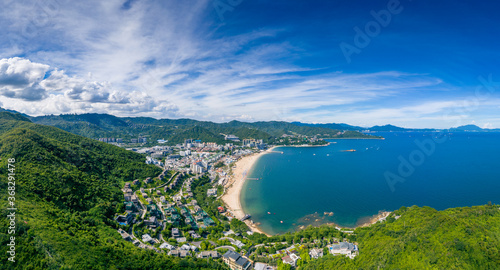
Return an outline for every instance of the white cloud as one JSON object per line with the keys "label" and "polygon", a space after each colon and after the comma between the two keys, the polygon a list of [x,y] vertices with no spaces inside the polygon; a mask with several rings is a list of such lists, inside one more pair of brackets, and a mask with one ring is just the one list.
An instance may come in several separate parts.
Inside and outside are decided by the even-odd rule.
{"label": "white cloud", "polygon": [[49,66],[37,63],[33,63],[29,60],[16,57],[17,58],[0,59],[0,93],[4,96],[14,98],[18,98],[31,101],[45,99],[46,91],[39,84],[43,79],[49,67]]}
{"label": "white cloud", "polygon": [[[16,76],[10,74],[11,82],[18,76],[19,84],[3,82],[0,101],[9,108],[35,115],[46,114],[100,112],[124,116],[189,117],[206,120],[225,121],[236,119],[248,121],[259,120],[299,120],[311,122],[350,122],[354,124],[387,123],[392,121],[405,124],[416,117],[435,119],[436,115],[453,106],[453,102],[423,95],[436,89],[440,91],[448,87],[439,79],[426,74],[412,74],[394,71],[352,74],[300,66],[294,63],[293,55],[302,49],[276,38],[288,30],[264,28],[233,35],[221,34],[216,26],[206,19],[208,13],[213,12],[212,1],[146,1],[134,1],[130,9],[122,9],[123,0],[100,1],[94,0],[72,2],[52,1],[58,5],[43,22],[39,21],[32,36],[16,36],[36,19],[38,5],[27,4],[23,1],[12,1],[8,11],[1,10],[0,22],[3,26],[0,32],[16,41],[15,46],[8,46],[8,55],[22,52],[27,59],[11,58],[1,60],[21,69]],[[416,97],[408,104],[400,104],[401,96]],[[467,116],[466,112],[454,117]],[[384,108],[377,103],[384,101]]]}
{"label": "white cloud", "polygon": [[[18,110],[31,115],[52,114],[75,112],[79,113],[94,112],[99,112],[103,113],[110,112],[120,115],[147,114],[170,116],[175,116],[178,110],[176,106],[165,99],[156,99],[140,91],[125,92],[114,89],[111,83],[95,81],[75,76],[68,76],[64,71],[56,69],[51,70],[49,66],[20,58],[0,59],[0,84],[3,97],[0,98],[7,108]],[[47,73],[51,75],[45,78]]]}

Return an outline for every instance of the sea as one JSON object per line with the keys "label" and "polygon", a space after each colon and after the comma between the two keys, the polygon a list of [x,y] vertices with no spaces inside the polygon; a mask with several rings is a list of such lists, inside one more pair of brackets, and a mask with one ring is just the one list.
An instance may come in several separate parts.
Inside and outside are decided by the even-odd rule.
{"label": "sea", "polygon": [[449,208],[488,204],[490,202],[500,204],[500,133],[462,132],[458,133],[416,132],[382,132],[373,134],[386,139],[346,139],[328,140],[331,145],[315,147],[277,147],[270,153],[261,156],[247,173],[247,178],[241,193],[242,208],[263,231],[271,235],[297,231],[309,225],[317,226],[326,223],[352,228],[367,222],[382,211],[392,211],[404,206],[427,206],[440,210]]}

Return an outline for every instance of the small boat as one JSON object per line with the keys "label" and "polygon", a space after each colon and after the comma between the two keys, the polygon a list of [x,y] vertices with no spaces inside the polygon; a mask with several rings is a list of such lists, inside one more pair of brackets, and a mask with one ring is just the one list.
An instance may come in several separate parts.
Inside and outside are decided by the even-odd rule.
{"label": "small boat", "polygon": [[315,156],[317,154],[312,154]]}
{"label": "small boat", "polygon": [[267,214],[271,214],[271,212],[267,212]]}
{"label": "small boat", "polygon": [[329,156],[329,154],[326,155]]}
{"label": "small boat", "polygon": [[356,152],[356,150],[355,149],[352,149],[348,150],[344,150],[341,152]]}
{"label": "small boat", "polygon": [[283,221],[280,221],[280,223],[283,223]]}

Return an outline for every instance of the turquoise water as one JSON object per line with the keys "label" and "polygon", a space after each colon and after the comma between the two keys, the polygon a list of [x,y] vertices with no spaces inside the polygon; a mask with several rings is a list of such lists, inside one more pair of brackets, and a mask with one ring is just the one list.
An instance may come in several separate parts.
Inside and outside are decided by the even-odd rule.
{"label": "turquoise water", "polygon": [[[274,150],[284,153],[270,153],[262,156],[249,172],[249,178],[259,178],[259,180],[247,180],[241,194],[242,206],[263,231],[273,234],[296,230],[301,226],[334,223],[347,227],[353,227],[367,221],[371,217],[383,210],[390,211],[398,209],[402,206],[429,206],[439,210],[455,207],[485,204],[489,202],[500,203],[500,133],[456,133],[440,136],[436,133],[401,133],[377,133],[386,140],[332,140],[332,145],[321,147],[279,147]],[[421,149],[415,141],[432,143]],[[357,152],[342,152],[353,148]],[[331,216],[324,212],[334,212]]]}

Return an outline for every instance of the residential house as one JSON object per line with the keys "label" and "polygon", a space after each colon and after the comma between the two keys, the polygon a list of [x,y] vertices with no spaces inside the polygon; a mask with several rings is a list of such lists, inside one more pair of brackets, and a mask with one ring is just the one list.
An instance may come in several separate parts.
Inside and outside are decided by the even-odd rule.
{"label": "residential house", "polygon": [[129,225],[133,221],[134,215],[132,213],[128,212],[127,214],[123,215],[119,215],[114,219],[121,225]]}
{"label": "residential house", "polygon": [[339,242],[341,243],[331,245],[329,248],[329,252],[334,255],[344,255],[352,259],[359,254],[358,246],[348,242]]}
{"label": "residential house", "polygon": [[172,228],[172,237],[175,238],[179,238],[181,236],[178,228]]}
{"label": "residential house", "polygon": [[179,251],[177,250],[171,250],[168,254],[168,255],[176,257],[179,257]]}
{"label": "residential house", "polygon": [[175,246],[172,245],[168,243],[163,243],[158,247],[161,249],[167,249],[171,250],[175,249]]}
{"label": "residential house", "polygon": [[220,257],[220,254],[216,251],[201,251],[197,256],[197,258],[205,259],[208,258],[212,258],[216,259]]}
{"label": "residential house", "polygon": [[184,258],[188,256],[192,256],[191,255],[190,251],[186,250],[180,250],[179,253],[179,257]]}
{"label": "residential house", "polygon": [[128,233],[121,229],[118,230],[118,231],[121,235],[124,240],[128,241],[132,241],[132,238]]}
{"label": "residential house", "polygon": [[154,239],[148,234],[144,234],[143,236],[142,234],[142,238],[143,242],[146,242],[151,244],[155,243]]}
{"label": "residential house", "polygon": [[316,259],[323,257],[323,249],[314,248],[309,251],[309,253],[310,257]]}
{"label": "residential house", "polygon": [[182,243],[187,242],[187,241],[186,237],[180,237],[176,239],[178,243]]}
{"label": "residential house", "polygon": [[250,269],[251,265],[252,267],[252,262],[248,259],[242,256],[238,253],[234,251],[230,250],[229,250],[222,256],[223,258],[224,263],[228,265],[231,270],[245,270]]}
{"label": "residential house", "polygon": [[217,188],[211,188],[213,189],[208,189],[207,191],[207,195],[208,197],[213,196],[217,196]]}
{"label": "residential house", "polygon": [[129,201],[130,202],[126,202],[124,203],[125,207],[126,212],[127,211],[131,211],[133,212],[137,210],[135,204],[133,202]]}
{"label": "residential house", "polygon": [[147,185],[148,184],[153,182],[153,181],[151,177],[146,178],[144,181]]}
{"label": "residential house", "polygon": [[291,253],[291,254],[282,258],[283,263],[285,263],[291,265],[292,267],[296,267],[297,266],[297,262],[300,258],[301,260],[300,256],[296,255],[295,253]]}
{"label": "residential house", "polygon": [[257,270],[276,270],[277,268],[264,263],[258,262],[256,263],[255,264],[254,269]]}
{"label": "residential house", "polygon": [[144,219],[144,223],[145,225],[150,227],[155,228],[159,225],[157,218],[155,216],[151,216],[149,219],[145,220]]}

